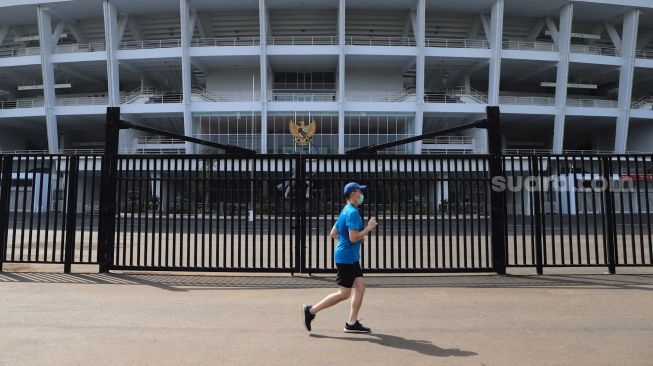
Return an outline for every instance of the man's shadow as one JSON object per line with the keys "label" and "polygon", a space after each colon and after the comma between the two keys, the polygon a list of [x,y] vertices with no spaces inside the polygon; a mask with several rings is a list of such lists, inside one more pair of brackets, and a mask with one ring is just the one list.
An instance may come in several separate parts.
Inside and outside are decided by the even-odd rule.
{"label": "man's shadow", "polygon": [[322,339],[333,339],[360,342],[368,342],[388,347],[413,351],[429,356],[442,357],[467,357],[477,355],[475,352],[466,351],[455,348],[451,349],[444,349],[437,346],[428,341],[407,339],[402,337],[378,333],[371,333],[364,337],[338,337],[314,334],[310,334],[310,337]]}

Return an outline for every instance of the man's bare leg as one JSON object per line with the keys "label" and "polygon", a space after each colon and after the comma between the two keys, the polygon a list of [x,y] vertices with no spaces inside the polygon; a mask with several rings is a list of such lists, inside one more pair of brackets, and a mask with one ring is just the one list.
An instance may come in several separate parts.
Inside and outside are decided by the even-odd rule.
{"label": "man's bare leg", "polygon": [[358,319],[358,315],[363,299],[365,291],[366,285],[364,277],[357,277],[354,281],[353,287],[354,291],[351,302],[351,310],[348,322],[352,326]]}
{"label": "man's bare leg", "polygon": [[313,315],[320,311],[333,306],[340,302],[345,300],[350,297],[352,289],[340,286],[338,292],[333,293],[325,297],[325,298],[315,305],[311,306],[310,311]]}

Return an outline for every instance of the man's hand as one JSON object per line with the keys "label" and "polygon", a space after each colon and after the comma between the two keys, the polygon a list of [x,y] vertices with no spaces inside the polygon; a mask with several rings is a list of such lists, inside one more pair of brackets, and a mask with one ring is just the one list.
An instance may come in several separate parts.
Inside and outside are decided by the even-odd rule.
{"label": "man's hand", "polygon": [[377,220],[374,217],[369,220],[367,227],[369,230],[370,231],[376,228],[378,224]]}

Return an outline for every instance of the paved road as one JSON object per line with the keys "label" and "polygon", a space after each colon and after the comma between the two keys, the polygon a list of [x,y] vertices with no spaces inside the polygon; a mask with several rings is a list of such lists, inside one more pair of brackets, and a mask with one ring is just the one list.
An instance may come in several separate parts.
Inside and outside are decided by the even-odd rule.
{"label": "paved road", "polygon": [[653,296],[653,274],[603,276],[590,275],[511,276],[367,277],[370,284],[361,316],[375,331],[369,335],[348,335],[341,330],[347,310],[345,303],[318,315],[312,333],[305,332],[300,321],[300,304],[316,302],[332,288],[332,277],[159,275],[155,274],[75,274],[2,272],[0,276],[1,365],[193,365],[345,365],[646,365],[653,359],[653,313],[649,310]]}

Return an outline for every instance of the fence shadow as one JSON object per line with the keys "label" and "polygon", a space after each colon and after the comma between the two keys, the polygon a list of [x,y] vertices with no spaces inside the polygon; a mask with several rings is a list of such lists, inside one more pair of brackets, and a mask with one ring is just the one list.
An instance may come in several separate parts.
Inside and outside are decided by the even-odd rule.
{"label": "fence shadow", "polygon": [[[212,289],[231,290],[248,289],[290,289],[313,288],[331,288],[336,287],[333,276],[289,276],[271,275],[251,276],[152,274],[111,273],[107,274],[86,273],[66,274],[59,273],[9,272],[0,272],[0,286],[4,283],[38,283],[116,285],[145,285],[172,291],[207,290]],[[369,288],[533,288],[615,289],[653,291],[653,274],[618,275],[527,275],[519,276],[473,275],[451,276],[370,276],[366,277]]]}
{"label": "fence shadow", "polygon": [[424,340],[418,340],[408,339],[398,336],[379,333],[371,333],[367,335],[358,337],[340,337],[314,334],[310,334],[310,337],[320,339],[329,339],[346,341],[351,342],[367,342],[387,347],[413,351],[424,355],[438,357],[467,357],[477,355],[475,352],[461,350],[456,348],[450,349],[446,349],[436,346],[432,342]]}

